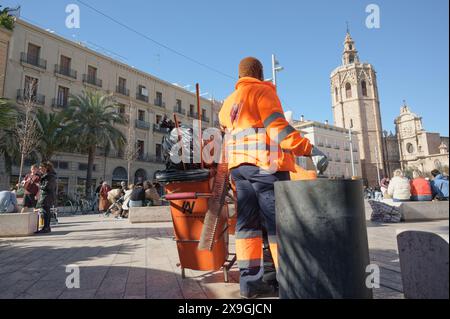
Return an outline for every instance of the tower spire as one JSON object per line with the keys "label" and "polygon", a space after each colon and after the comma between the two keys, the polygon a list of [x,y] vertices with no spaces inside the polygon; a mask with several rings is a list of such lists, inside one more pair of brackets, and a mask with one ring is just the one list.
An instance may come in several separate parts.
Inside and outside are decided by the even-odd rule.
{"label": "tower spire", "polygon": [[356,50],[354,42],[349,32],[349,27],[347,21],[347,32],[345,38],[344,45],[343,60],[342,58],[343,64],[344,65],[352,64],[354,63],[359,62],[358,51]]}

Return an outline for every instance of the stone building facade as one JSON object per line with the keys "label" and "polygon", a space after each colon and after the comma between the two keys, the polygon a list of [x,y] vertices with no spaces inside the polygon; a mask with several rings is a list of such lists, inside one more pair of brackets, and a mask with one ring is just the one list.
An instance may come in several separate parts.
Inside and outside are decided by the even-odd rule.
{"label": "stone building facade", "polygon": [[358,54],[353,39],[347,31],[344,43],[344,50],[342,58],[342,65],[335,69],[331,74],[331,86],[332,106],[334,118],[334,124],[345,129],[352,128],[356,133],[358,137],[362,172],[362,176],[368,185],[377,185],[379,176],[383,175],[384,167],[384,154],[382,132],[381,116],[376,74],[375,70],[371,64],[360,62]]}
{"label": "stone building facade", "polygon": [[448,173],[449,159],[448,147],[449,147],[449,137],[441,137],[439,133],[432,133],[425,130],[422,123],[422,118],[411,111],[409,107],[405,103],[401,108],[399,116],[395,119],[396,133],[395,137],[391,136],[386,139],[387,143],[394,145],[394,141],[396,142],[398,151],[398,166],[405,170],[417,168],[428,175],[434,168]]}
{"label": "stone building facade", "polygon": [[[129,120],[131,111],[131,120],[128,125],[117,125],[126,137],[131,124],[134,138],[139,150],[138,158],[132,163],[130,173],[133,182],[136,177],[152,179],[155,171],[165,168],[162,158],[162,138],[166,130],[160,126],[165,116],[173,121],[175,113],[179,122],[183,124],[192,125],[192,121],[197,118],[197,106],[195,94],[95,51],[83,45],[66,39],[18,19],[13,32],[0,32],[0,58],[8,54],[5,73],[4,64],[0,59],[0,84],[4,81],[4,92],[0,85],[1,95],[21,106],[25,88],[31,80],[37,81],[37,89],[34,93],[37,106],[48,112],[58,112],[67,107],[69,95],[79,94],[84,90],[98,90],[113,94],[117,104],[117,112]],[[87,155],[68,153],[59,153],[52,159],[58,172],[59,190],[71,194],[81,192],[86,178]],[[95,159],[95,166],[93,174],[94,184],[98,184],[100,178],[115,184],[127,179],[127,164],[121,150],[113,150],[106,157],[100,149]],[[212,99],[201,98],[201,108],[202,128],[214,126],[221,103]],[[10,183],[14,183],[18,176],[18,167],[13,167]],[[6,47],[3,33],[10,37],[9,50]]]}
{"label": "stone building facade", "polygon": [[[303,136],[309,139],[312,144],[326,154],[329,160],[329,164],[327,169],[325,175],[329,177],[350,178],[353,176],[357,176],[361,177],[362,172],[360,159],[358,135],[356,132],[352,132],[352,146],[350,146],[349,131],[342,128],[331,125],[327,123],[321,123],[313,121],[295,121],[293,127],[300,131]],[[304,158],[298,157],[297,160],[301,167],[308,168]]]}

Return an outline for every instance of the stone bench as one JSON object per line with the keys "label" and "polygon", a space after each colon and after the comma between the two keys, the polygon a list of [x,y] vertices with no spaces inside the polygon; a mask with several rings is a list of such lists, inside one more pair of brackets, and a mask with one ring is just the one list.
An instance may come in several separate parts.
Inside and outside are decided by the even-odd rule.
{"label": "stone bench", "polygon": [[172,220],[169,206],[151,206],[147,207],[130,207],[129,214],[128,218],[130,223],[134,224],[135,223],[143,223],[166,222],[171,222]]}
{"label": "stone bench", "polygon": [[397,239],[401,271],[404,292],[405,298],[412,299],[449,299],[449,245],[448,236],[422,231],[408,230],[397,233]]}
{"label": "stone bench", "polygon": [[402,221],[409,222],[420,221],[443,220],[449,220],[449,201],[429,201],[427,202],[403,202],[399,207],[400,213],[402,216]]}
{"label": "stone bench", "polygon": [[37,230],[38,218],[38,214],[34,212],[30,212],[28,213],[24,213],[4,214],[0,214],[0,237],[19,237],[32,235]]}

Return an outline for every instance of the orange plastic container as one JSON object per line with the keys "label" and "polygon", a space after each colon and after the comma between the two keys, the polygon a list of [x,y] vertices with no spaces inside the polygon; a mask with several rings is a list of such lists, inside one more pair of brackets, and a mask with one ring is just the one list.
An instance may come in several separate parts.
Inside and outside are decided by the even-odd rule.
{"label": "orange plastic container", "polygon": [[[209,271],[215,271],[221,268],[227,260],[228,256],[228,234],[226,230],[219,235],[216,242],[213,247],[212,251],[204,250],[200,251],[197,249],[203,225],[205,215],[208,209],[208,198],[196,198],[198,199],[170,200],[170,207],[179,257],[182,269],[186,268],[194,270]],[[206,193],[211,193],[210,180],[205,181],[185,182],[175,182],[167,184],[165,188],[168,194],[189,192]],[[226,228],[223,222],[217,229],[222,230]],[[224,209],[229,209],[226,205]]]}

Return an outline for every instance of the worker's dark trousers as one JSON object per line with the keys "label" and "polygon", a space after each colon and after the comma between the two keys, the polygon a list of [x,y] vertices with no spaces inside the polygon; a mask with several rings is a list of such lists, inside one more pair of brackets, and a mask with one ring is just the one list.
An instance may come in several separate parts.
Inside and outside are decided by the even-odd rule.
{"label": "worker's dark trousers", "polygon": [[262,279],[263,243],[262,229],[264,227],[267,232],[272,255],[276,264],[277,260],[277,251],[276,228],[274,187],[275,182],[279,181],[290,180],[289,172],[278,172],[274,174],[267,173],[258,167],[250,165],[243,165],[231,170],[231,176],[236,186],[237,198],[236,252],[237,254],[238,266],[240,270],[240,285],[241,293],[247,294],[251,288],[252,282],[256,284]]}

